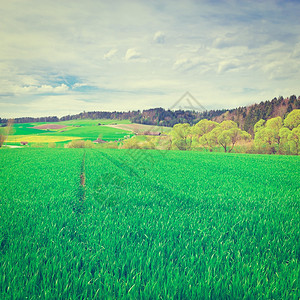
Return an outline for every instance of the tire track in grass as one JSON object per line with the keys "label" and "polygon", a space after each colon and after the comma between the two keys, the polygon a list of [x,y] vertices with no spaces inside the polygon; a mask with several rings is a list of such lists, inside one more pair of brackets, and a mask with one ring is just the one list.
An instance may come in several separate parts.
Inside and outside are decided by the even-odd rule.
{"label": "tire track in grass", "polygon": [[124,172],[130,176],[134,176],[139,178],[143,177],[139,173],[134,167],[134,162],[129,162],[129,159],[127,162],[125,159],[119,158],[115,158],[111,155],[107,153],[103,152],[101,152],[101,155],[109,161],[119,169],[120,169]]}
{"label": "tire track in grass", "polygon": [[85,172],[85,162],[86,152],[84,152],[81,165],[80,182],[80,186],[82,190],[81,196],[79,200],[82,201],[86,200],[85,199],[85,185],[86,187],[85,183],[86,179]]}
{"label": "tire track in grass", "polygon": [[[191,195],[188,196],[185,192],[179,191],[175,192],[172,188],[162,184],[154,178],[147,177],[146,174],[139,170],[134,168],[134,160],[130,162],[130,161],[125,158],[118,157],[114,157],[110,154],[102,152],[101,151],[101,155],[115,166],[119,170],[128,175],[129,177],[134,178],[140,183],[140,187],[148,189],[151,193],[155,193],[168,201],[172,198],[177,205],[182,209],[187,209],[194,204],[193,203],[198,201],[198,198]],[[112,177],[113,179],[119,179],[120,177],[116,172],[114,176],[106,176],[110,174],[106,174],[105,181],[106,182],[105,187],[106,189],[109,185],[113,184],[115,190],[116,188],[116,184],[118,185],[118,181],[117,183],[112,179],[110,183],[109,177]],[[166,205],[166,201],[162,201],[159,205],[164,207]],[[211,205],[208,203],[203,203],[202,206],[204,207],[208,207]],[[118,187],[123,190],[123,185]],[[133,158],[130,156],[126,158]],[[166,199],[166,194],[168,196]],[[99,189],[99,185],[97,188]]]}
{"label": "tire track in grass", "polygon": [[86,152],[84,152],[81,164],[80,175],[80,183],[78,191],[78,198],[75,203],[74,206],[73,211],[75,211],[75,213],[80,214],[83,212],[83,202],[85,201],[86,195],[86,185],[85,166],[85,162]]}

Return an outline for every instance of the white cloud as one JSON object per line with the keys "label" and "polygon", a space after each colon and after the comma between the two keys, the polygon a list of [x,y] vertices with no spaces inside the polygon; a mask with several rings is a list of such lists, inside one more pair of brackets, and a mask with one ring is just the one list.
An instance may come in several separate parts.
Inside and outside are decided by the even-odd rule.
{"label": "white cloud", "polygon": [[115,54],[119,51],[116,49],[112,49],[106,53],[103,58],[107,60],[110,60],[114,55],[115,57]]}
{"label": "white cloud", "polygon": [[64,93],[68,91],[69,89],[68,85],[62,84],[58,86],[45,85],[37,86],[30,85],[32,86],[15,87],[14,92],[17,94],[39,94],[54,93],[52,94],[60,93]]}
{"label": "white cloud", "polygon": [[300,57],[300,42],[298,42],[295,46],[293,51],[291,55],[292,58],[299,59]]}
{"label": "white cloud", "polygon": [[237,38],[237,37],[232,35],[232,36],[219,37],[214,40],[212,46],[216,48],[220,48],[220,49],[228,47],[236,46]]}
{"label": "white cloud", "polygon": [[85,83],[76,83],[71,87],[76,88],[78,88],[83,87],[89,85]]}
{"label": "white cloud", "polygon": [[173,69],[178,70],[182,70],[186,71],[194,68],[198,66],[202,62],[201,57],[193,57],[189,58],[185,57],[181,57],[176,60],[173,66]]}
{"label": "white cloud", "polygon": [[223,61],[219,63],[218,69],[218,73],[222,73],[233,70],[237,69],[239,66],[239,65],[238,61]]}
{"label": "white cloud", "polygon": [[[71,7],[60,2],[32,0],[29,7],[23,0],[7,1],[1,6],[0,33],[0,94],[1,116],[3,107],[9,102],[13,106],[7,106],[13,113],[17,113],[16,107],[21,110],[34,100],[41,113],[43,104],[47,108],[46,101],[41,101],[46,94],[52,94],[51,101],[57,100],[57,110],[61,111],[71,105],[75,110],[128,109],[140,109],[157,106],[170,107],[187,89],[196,97],[200,94],[206,101],[205,106],[213,108],[230,107],[263,99],[266,95],[271,98],[283,93],[300,94],[299,78],[300,74],[300,25],[298,14],[300,3],[289,4],[289,1],[243,2],[237,0],[216,2],[187,0],[181,3],[169,0],[165,2],[127,1],[116,0],[116,2],[89,0],[82,2],[75,1]],[[241,94],[245,87],[262,92],[258,94]]]}
{"label": "white cloud", "polygon": [[163,32],[159,31],[155,33],[153,39],[153,41],[159,44],[164,44],[165,42],[165,34]]}
{"label": "white cloud", "polygon": [[126,53],[125,58],[126,61],[139,59],[143,56],[140,55],[142,54],[140,53],[134,48],[131,48],[129,49],[128,49]]}

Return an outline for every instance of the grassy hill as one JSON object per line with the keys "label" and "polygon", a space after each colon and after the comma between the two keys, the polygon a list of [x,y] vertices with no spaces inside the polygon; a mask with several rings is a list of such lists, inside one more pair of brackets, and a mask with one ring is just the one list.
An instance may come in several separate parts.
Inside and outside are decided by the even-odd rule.
{"label": "grassy hill", "polygon": [[[30,144],[35,143],[50,143],[48,142],[66,143],[72,140],[80,139],[87,140],[96,140],[99,136],[106,141],[112,141],[122,139],[126,136],[131,136],[134,134],[129,130],[127,130],[105,126],[111,124],[130,124],[130,120],[121,120],[117,122],[114,120],[105,120],[101,119],[95,120],[90,120],[87,119],[83,120],[75,120],[58,122],[54,123],[48,122],[21,123],[14,124],[12,134],[7,137],[6,144],[18,144],[22,141],[29,142]],[[44,129],[36,128],[42,125],[49,125],[50,129]],[[51,128],[51,124],[60,126],[61,128],[55,129]]]}
{"label": "grassy hill", "polygon": [[[140,124],[142,126],[152,126],[141,130],[167,131],[166,127],[172,127],[176,124],[183,123],[195,124],[201,120],[206,119],[221,122],[225,120],[232,120],[236,122],[240,128],[252,134],[255,123],[261,119],[267,120],[271,118],[279,116],[284,117],[294,109],[300,109],[300,95],[298,98],[294,95],[287,98],[280,97],[269,101],[263,101],[258,104],[227,110],[223,109],[219,110],[202,111],[178,110],[173,111],[160,108],[155,108],[141,111],[123,112],[86,112],[76,115],[59,118],[55,117],[35,118],[16,118],[14,122],[21,125],[15,127],[20,135],[29,133],[29,125],[36,124],[34,120],[39,120],[39,124],[44,124],[43,119],[48,120],[48,123],[62,124],[69,127],[65,131],[69,131],[76,126],[98,126],[98,123],[105,125],[119,124],[115,128],[122,129],[120,125],[124,125],[123,129],[127,130],[126,125],[129,131],[137,132],[135,127],[130,123]],[[99,130],[86,129],[87,138],[97,138],[96,134]],[[119,137],[119,133],[111,136],[109,132],[103,132],[105,139],[110,140]],[[79,130],[75,130],[71,136],[79,136],[83,133]],[[4,126],[7,120],[0,118],[0,123]],[[96,117],[104,115],[106,119],[100,119]],[[25,132],[20,129],[25,128]],[[35,134],[34,130],[30,133]]]}

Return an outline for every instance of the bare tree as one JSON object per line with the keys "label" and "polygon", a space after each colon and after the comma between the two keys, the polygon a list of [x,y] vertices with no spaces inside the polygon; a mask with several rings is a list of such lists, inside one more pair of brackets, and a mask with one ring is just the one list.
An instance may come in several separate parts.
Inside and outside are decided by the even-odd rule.
{"label": "bare tree", "polygon": [[13,131],[13,127],[14,121],[13,119],[9,119],[6,125],[3,130],[0,134],[0,146],[1,148],[7,138]]}

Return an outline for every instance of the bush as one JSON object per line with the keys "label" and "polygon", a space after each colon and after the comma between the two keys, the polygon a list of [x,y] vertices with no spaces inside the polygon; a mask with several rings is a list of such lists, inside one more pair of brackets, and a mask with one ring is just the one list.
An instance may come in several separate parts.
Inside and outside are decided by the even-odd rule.
{"label": "bush", "polygon": [[132,138],[124,140],[123,143],[124,144],[120,147],[123,149],[140,149],[139,142],[137,138],[136,137],[132,137]]}
{"label": "bush", "polygon": [[66,148],[94,148],[95,146],[92,141],[88,140],[84,141],[86,140],[75,140],[71,141],[71,142],[67,144]]}
{"label": "bush", "polygon": [[48,148],[56,148],[56,143],[52,142],[48,143]]}
{"label": "bush", "polygon": [[34,143],[29,146],[32,148],[47,148],[48,144],[47,146],[47,143]]}
{"label": "bush", "polygon": [[0,134],[0,146],[1,148],[4,143],[5,141],[5,136],[2,134]]}
{"label": "bush", "polygon": [[120,143],[116,142],[111,141],[111,142],[100,144],[97,145],[97,148],[110,149],[117,149],[119,148],[119,144]]}

